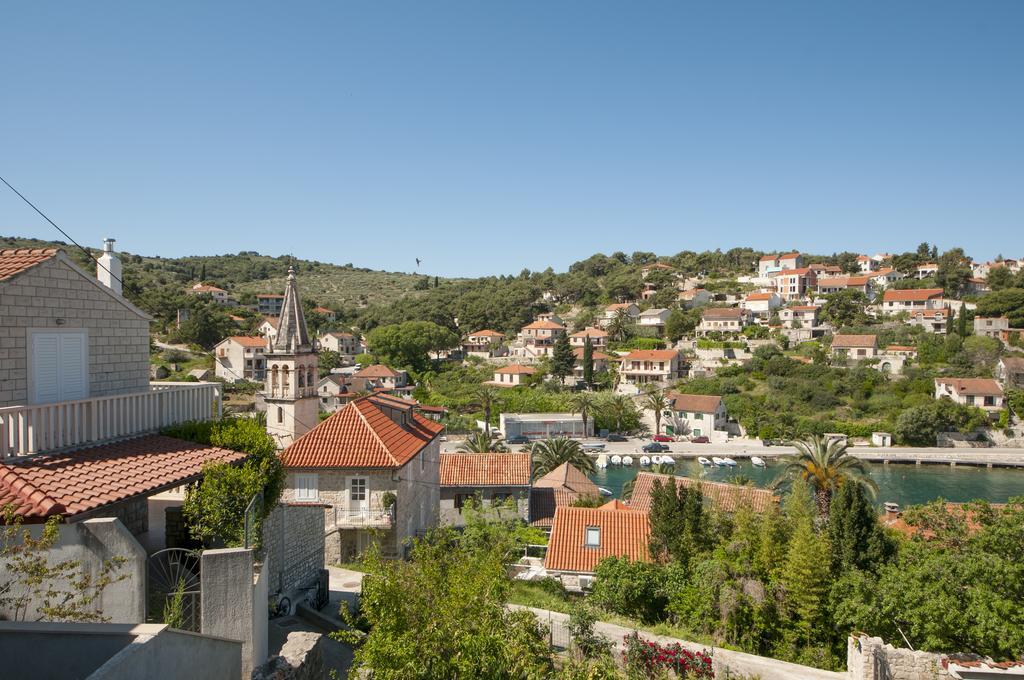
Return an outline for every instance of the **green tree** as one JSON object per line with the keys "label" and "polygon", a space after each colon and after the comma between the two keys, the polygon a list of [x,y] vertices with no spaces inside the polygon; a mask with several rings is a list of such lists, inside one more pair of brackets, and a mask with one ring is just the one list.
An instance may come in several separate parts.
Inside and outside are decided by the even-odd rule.
{"label": "green tree", "polygon": [[671,311],[669,316],[666,321],[665,330],[666,335],[671,341],[676,342],[684,336],[693,332],[699,322],[699,310],[692,310],[689,312],[676,308]]}
{"label": "green tree", "polygon": [[612,340],[621,342],[626,340],[633,335],[634,329],[634,324],[633,319],[629,314],[627,309],[619,308],[614,313],[613,317],[609,320],[607,328],[608,335]]}
{"label": "green tree", "polygon": [[657,565],[642,561],[633,561],[626,557],[608,557],[600,561],[595,569],[595,583],[590,598],[600,606],[614,613],[648,622],[657,621],[662,615],[667,602],[663,594],[664,588],[664,571]]}
{"label": "green tree", "polygon": [[847,483],[861,485],[873,495],[877,492],[877,485],[870,477],[866,466],[862,461],[847,454],[847,444],[845,440],[834,439],[830,440],[818,435],[812,435],[805,439],[792,442],[797,451],[779,458],[783,465],[783,475],[791,478],[798,477],[808,484],[814,494],[818,512],[821,517],[827,517],[832,496],[840,485]]}
{"label": "green tree", "polygon": [[1011,326],[1017,328],[1024,327],[1024,288],[1014,287],[988,293],[981,297],[977,304],[976,315],[982,317],[997,317],[1004,316],[1008,318]]}
{"label": "green tree", "polygon": [[655,434],[661,434],[661,423],[663,412],[669,408],[669,400],[661,390],[655,389],[647,391],[644,395],[642,402],[644,409],[651,412],[655,421]]}
{"label": "green tree", "polygon": [[410,321],[399,324],[379,327],[372,330],[366,335],[369,351],[388,364],[420,370],[424,370],[429,364],[431,352],[437,352],[450,349],[458,345],[459,337],[450,330],[430,321]]}
{"label": "green tree", "polygon": [[583,432],[587,434],[588,417],[593,411],[597,402],[593,394],[589,392],[578,392],[572,396],[571,404],[572,412],[580,414],[583,426]]}
{"label": "green tree", "polygon": [[594,382],[594,372],[593,345],[589,335],[585,337],[582,358],[582,362],[583,380],[589,390]]}
{"label": "green tree", "polygon": [[860,484],[841,484],[832,498],[827,526],[831,556],[831,571],[835,576],[849,569],[857,569],[873,572],[890,558],[895,550],[895,546],[885,533],[878,520],[878,512]]}
{"label": "green tree", "polygon": [[866,318],[865,309],[869,299],[861,292],[852,288],[825,295],[826,301],[820,311],[822,319],[829,322],[837,329],[847,326],[863,323]]}
{"label": "green tree", "polygon": [[475,395],[484,415],[485,431],[489,436],[493,409],[499,398],[497,388],[489,385],[481,385],[476,390]]}
{"label": "green tree", "polygon": [[550,374],[556,378],[561,385],[565,378],[573,374],[575,363],[575,356],[572,349],[567,335],[563,334],[556,340],[553,350],[550,370]]}
{"label": "green tree", "polygon": [[635,407],[632,401],[627,396],[620,394],[615,394],[603,405],[606,407],[610,420],[614,423],[616,432],[621,432],[623,425],[631,413],[635,411]]}
{"label": "green tree", "polygon": [[660,479],[654,479],[651,489],[651,507],[649,515],[651,528],[649,547],[652,557],[661,560],[672,560],[688,572],[695,557],[710,547],[711,541],[708,531],[708,520],[703,508],[703,495],[699,487],[693,488],[671,482],[662,483]]}
{"label": "green tree", "polygon": [[566,462],[587,475],[593,474],[595,470],[594,460],[583,450],[579,441],[562,437],[535,442],[531,446],[533,473],[535,479],[543,476]]}
{"label": "green tree", "polygon": [[962,248],[954,248],[940,255],[937,262],[937,272],[935,278],[937,285],[943,288],[947,296],[954,298],[959,298],[972,274],[968,259]]}
{"label": "green tree", "polygon": [[826,596],[829,580],[829,556],[827,544],[816,535],[812,522],[805,518],[797,523],[790,542],[780,577],[784,590],[786,607],[793,619],[800,640],[807,645],[820,641],[826,612]]}
{"label": "green tree", "polygon": [[318,365],[319,377],[324,377],[330,374],[333,369],[342,366],[342,358],[339,353],[332,350],[320,349],[318,353]]}
{"label": "green tree", "polygon": [[509,450],[496,433],[488,431],[479,431],[471,434],[457,445],[457,451],[469,453],[478,453],[505,452]]}

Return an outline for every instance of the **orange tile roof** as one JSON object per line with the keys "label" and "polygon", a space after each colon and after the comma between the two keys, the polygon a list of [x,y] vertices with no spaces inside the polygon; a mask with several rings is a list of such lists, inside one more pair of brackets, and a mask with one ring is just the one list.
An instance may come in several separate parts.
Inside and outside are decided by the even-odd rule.
{"label": "orange tile roof", "polygon": [[898,345],[889,345],[884,348],[888,351],[897,351],[912,352],[916,352],[916,346]]}
{"label": "orange tile roof", "polygon": [[[610,355],[597,350],[592,350],[592,358],[595,360],[609,360],[611,359]],[[582,359],[585,347],[575,347],[573,350],[574,357],[577,359]]]}
{"label": "orange tile roof", "polygon": [[550,526],[557,508],[569,505],[580,497],[599,496],[599,489],[594,483],[575,467],[565,463],[533,482],[530,498],[530,513],[531,523],[536,526]]}
{"label": "orange tile roof", "polygon": [[504,334],[490,329],[485,329],[469,334],[470,337],[478,336],[493,337],[504,337]]}
{"label": "orange tile roof", "polygon": [[745,311],[739,308],[708,308],[702,313],[702,318],[707,319],[738,319],[746,315]]}
{"label": "orange tile roof", "polygon": [[17,249],[0,249],[0,281],[6,280],[53,257],[58,253],[60,249],[52,248],[40,249],[21,248]]}
{"label": "orange tile roof", "polygon": [[355,373],[353,377],[364,378],[374,378],[397,377],[400,373],[383,364],[374,364],[366,367]]}
{"label": "orange tile roof", "polygon": [[706,501],[718,510],[725,512],[733,512],[744,505],[757,512],[767,511],[778,504],[779,499],[768,490],[755,487],[705,481],[641,471],[637,475],[629,505],[639,511],[648,512],[651,507],[651,489],[655,479],[661,480],[663,485],[670,482],[690,488],[699,487]]}
{"label": "orange tile roof", "polygon": [[617,303],[611,304],[606,307],[606,311],[615,311],[621,309],[627,309],[635,304],[627,302],[628,303]]}
{"label": "orange tile roof", "polygon": [[936,383],[949,386],[959,394],[965,395],[988,396],[1003,396],[1003,391],[998,382],[993,379],[975,378],[936,378]]}
{"label": "orange tile roof", "polygon": [[783,254],[778,256],[778,259],[782,260],[783,259],[791,259],[802,256],[800,252],[790,252],[792,253]]}
{"label": "orange tile roof", "polygon": [[877,345],[877,336],[872,334],[855,335],[851,334],[837,334],[833,336],[832,349],[841,348],[875,348]]}
{"label": "orange tile roof", "polygon": [[191,288],[192,291],[198,293],[203,293],[226,292],[225,290],[215,286],[198,284]]}
{"label": "orange tile roof", "polygon": [[[599,508],[560,507],[556,511],[551,535],[545,560],[547,570],[592,573],[600,560],[610,556],[625,557],[637,561],[649,561],[650,522],[647,513],[636,512],[613,502]],[[587,527],[599,527],[599,545],[593,547],[585,545]]]}
{"label": "orange tile roof", "polygon": [[715,413],[721,403],[721,396],[699,395],[676,393],[669,393],[668,396],[670,398],[673,410],[683,412]]}
{"label": "orange tile roof", "polygon": [[769,293],[751,293],[746,296],[746,301],[766,301],[770,300],[773,294]]}
{"label": "orange tile roof", "polygon": [[331,331],[324,334],[335,338],[342,339],[354,338],[354,335],[351,333],[343,332]]}
{"label": "orange tile roof", "polygon": [[764,255],[766,256],[761,256],[759,261],[761,262],[774,261],[779,258],[776,257],[778,256],[770,255]]}
{"label": "orange tile roof", "polygon": [[804,276],[813,271],[813,270],[807,267],[802,268],[782,270],[775,275],[777,276]]}
{"label": "orange tile roof", "polygon": [[793,311],[818,311],[819,307],[812,305],[798,305],[788,308]]}
{"label": "orange tile roof", "polygon": [[442,453],[440,463],[440,485],[445,486],[469,487],[490,486],[530,486],[531,474],[531,457],[529,453]]}
{"label": "orange tile roof", "polygon": [[679,354],[677,350],[634,350],[622,358],[622,361],[632,360],[643,361],[660,361],[658,362],[670,361],[678,357]]}
{"label": "orange tile roof", "polygon": [[887,302],[892,301],[926,301],[931,299],[943,297],[943,289],[887,289],[883,295],[883,301]]}
{"label": "orange tile roof", "polygon": [[375,395],[352,401],[316,426],[285,449],[282,459],[286,468],[401,468],[440,434],[445,429],[443,425],[413,412],[407,413],[408,423],[404,428],[388,416],[386,408],[399,405]]}
{"label": "orange tile roof", "polygon": [[542,329],[549,330],[564,330],[565,326],[546,320],[537,320],[523,327],[524,329],[538,330]]}
{"label": "orange tile roof", "polygon": [[511,364],[495,370],[495,374],[529,375],[535,374],[537,369],[532,367],[516,364]]}
{"label": "orange tile roof", "polygon": [[259,336],[230,336],[224,340],[232,341],[244,347],[259,348],[265,348],[267,345],[267,339]]}
{"label": "orange tile roof", "polygon": [[154,493],[198,478],[205,464],[211,462],[237,463],[245,459],[247,454],[158,435],[150,435],[65,453],[33,456],[0,465],[0,506],[12,504],[17,514],[29,521],[38,521],[52,515],[74,516],[137,496]]}
{"label": "orange tile roof", "polygon": [[593,337],[600,338],[607,337],[608,333],[604,330],[599,328],[589,327],[581,331],[572,334],[571,337],[578,338]]}

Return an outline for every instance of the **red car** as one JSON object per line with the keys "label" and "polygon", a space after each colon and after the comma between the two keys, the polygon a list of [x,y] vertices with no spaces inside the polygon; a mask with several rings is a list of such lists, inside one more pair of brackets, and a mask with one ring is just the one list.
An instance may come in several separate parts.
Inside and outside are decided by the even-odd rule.
{"label": "red car", "polygon": [[672,436],[661,434],[657,434],[652,437],[652,441],[663,442],[672,442],[675,440]]}
{"label": "red car", "polygon": [[690,440],[691,443],[709,443],[710,441],[707,436],[698,436]]}

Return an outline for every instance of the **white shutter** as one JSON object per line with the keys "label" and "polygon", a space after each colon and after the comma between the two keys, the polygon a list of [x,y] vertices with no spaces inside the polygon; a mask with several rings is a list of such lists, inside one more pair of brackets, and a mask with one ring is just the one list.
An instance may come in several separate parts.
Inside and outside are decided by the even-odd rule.
{"label": "white shutter", "polygon": [[31,361],[32,379],[32,388],[31,401],[35,404],[52,403],[60,401],[59,372],[60,339],[56,333],[38,333],[32,335]]}
{"label": "white shutter", "polygon": [[86,338],[84,334],[74,333],[60,333],[60,401],[70,401],[88,398],[88,355]]}

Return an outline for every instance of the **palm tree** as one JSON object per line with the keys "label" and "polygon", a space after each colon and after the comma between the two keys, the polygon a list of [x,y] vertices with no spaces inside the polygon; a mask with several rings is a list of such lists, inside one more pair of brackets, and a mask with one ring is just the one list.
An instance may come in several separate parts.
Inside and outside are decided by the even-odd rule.
{"label": "palm tree", "polygon": [[[658,474],[662,474],[672,476],[676,474],[675,466],[658,463],[650,466],[647,471]],[[637,477],[634,477],[623,484],[622,491],[622,499],[627,501],[631,499]]]}
{"label": "palm tree", "polygon": [[669,401],[662,391],[655,389],[651,389],[646,393],[642,402],[642,406],[646,410],[652,411],[655,419],[655,435],[660,434],[661,421],[663,412],[669,408]]}
{"label": "palm tree", "polygon": [[508,452],[508,448],[500,439],[498,435],[489,431],[482,431],[471,434],[457,446],[457,451],[468,453]]}
{"label": "palm tree", "polygon": [[607,330],[610,338],[617,341],[622,341],[628,338],[631,333],[633,326],[633,321],[626,309],[618,309],[608,323]]}
{"label": "palm tree", "polygon": [[476,389],[475,395],[484,413],[485,432],[490,434],[490,422],[493,408],[498,399],[498,393],[497,388],[487,385],[482,385]]}
{"label": "palm tree", "polygon": [[621,394],[613,394],[606,405],[615,424],[615,429],[618,433],[622,428],[622,423],[632,407],[632,402],[628,396]]}
{"label": "palm tree", "polygon": [[780,457],[783,466],[782,477],[800,478],[807,482],[814,494],[818,512],[821,517],[827,517],[832,494],[844,483],[858,484],[864,487],[873,498],[877,493],[877,484],[869,477],[867,468],[864,462],[851,456],[847,452],[848,445],[845,440],[835,439],[829,440],[821,436],[813,435],[805,439],[791,442],[798,452]]}
{"label": "palm tree", "polygon": [[543,476],[566,462],[587,475],[595,473],[595,462],[583,449],[579,441],[563,437],[559,437],[533,443],[531,447],[533,471],[535,479]]}
{"label": "palm tree", "polygon": [[574,394],[571,400],[571,408],[573,413],[580,413],[583,425],[584,436],[586,436],[588,419],[594,408],[596,400],[593,394],[589,392],[579,392]]}

